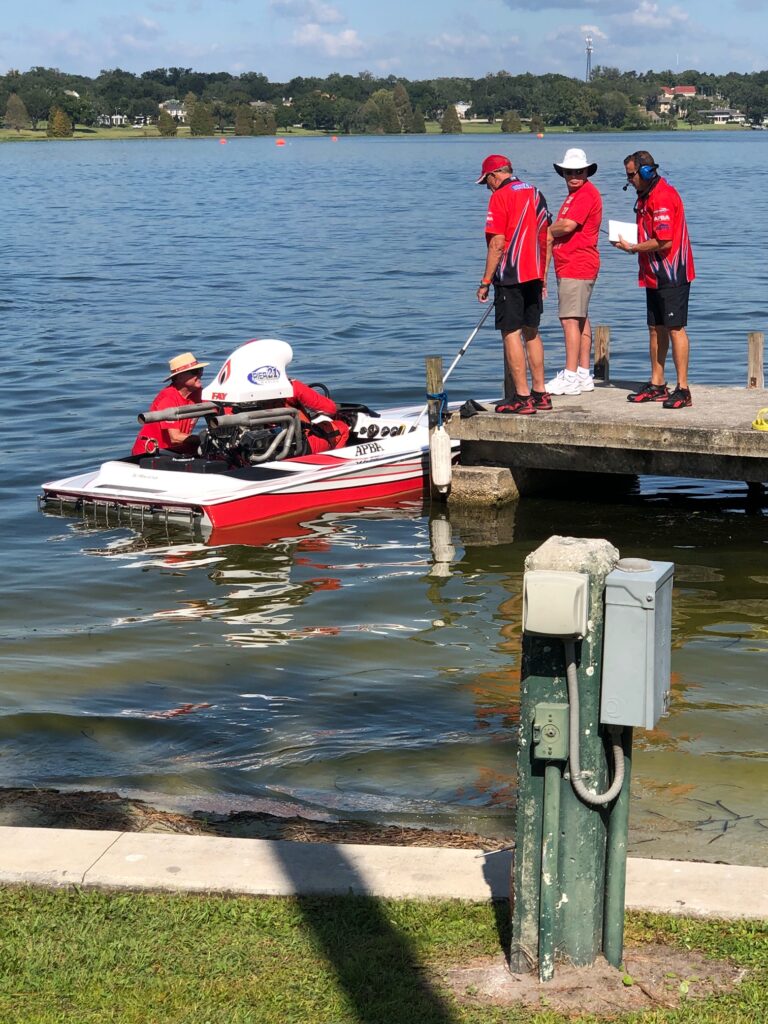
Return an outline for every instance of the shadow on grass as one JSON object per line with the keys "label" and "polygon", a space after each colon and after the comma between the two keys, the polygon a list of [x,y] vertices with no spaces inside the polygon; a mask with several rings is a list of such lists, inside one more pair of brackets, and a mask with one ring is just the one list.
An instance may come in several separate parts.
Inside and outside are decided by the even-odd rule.
{"label": "shadow on grass", "polygon": [[[402,929],[395,927],[387,917],[378,899],[364,894],[369,887],[339,845],[323,847],[321,872],[326,879],[331,872],[339,881],[339,889],[349,895],[323,896],[300,895],[296,901],[318,947],[328,961],[360,1024],[379,1024],[399,1020],[417,1021],[421,1024],[454,1024],[457,1020],[448,1002],[430,985],[419,962],[415,944]],[[282,867],[297,890],[313,887],[301,865],[301,859],[281,855]],[[336,888],[325,883],[318,872],[316,879],[318,889]],[[276,844],[277,848],[286,853],[289,845]]]}

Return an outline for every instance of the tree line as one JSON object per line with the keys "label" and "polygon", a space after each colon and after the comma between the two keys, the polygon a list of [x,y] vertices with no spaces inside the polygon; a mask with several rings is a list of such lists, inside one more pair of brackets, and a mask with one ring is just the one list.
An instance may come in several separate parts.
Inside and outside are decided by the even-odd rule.
{"label": "tree line", "polygon": [[[670,123],[680,115],[694,123],[712,101],[736,107],[754,122],[768,115],[768,71],[718,76],[696,71],[622,72],[614,68],[596,67],[589,82],[557,74],[515,75],[501,70],[478,79],[453,77],[411,81],[391,75],[383,78],[364,70],[356,75],[332,74],[326,77],[296,77],[285,83],[271,82],[262,73],[197,72],[189,68],[161,68],[136,74],[119,69],[104,70],[95,78],[69,74],[53,68],[34,67],[24,73],[13,69],[0,78],[0,107],[7,127],[38,129],[44,121],[50,134],[65,133],[75,125],[94,126],[102,115],[122,114],[133,122],[142,119],[158,120],[160,102],[175,99],[184,102],[193,134],[207,134],[233,126],[238,134],[273,134],[277,129],[299,124],[309,129],[362,133],[424,132],[426,120],[449,120],[451,125],[443,130],[457,131],[450,109],[458,102],[470,103],[468,115],[491,121],[503,117],[512,132],[523,119],[534,130],[548,126],[572,125],[586,130],[648,127],[647,112],[655,109],[662,86],[696,85],[698,96],[680,102],[680,109],[666,116]],[[166,135],[175,133],[177,126],[168,116],[158,126]]]}

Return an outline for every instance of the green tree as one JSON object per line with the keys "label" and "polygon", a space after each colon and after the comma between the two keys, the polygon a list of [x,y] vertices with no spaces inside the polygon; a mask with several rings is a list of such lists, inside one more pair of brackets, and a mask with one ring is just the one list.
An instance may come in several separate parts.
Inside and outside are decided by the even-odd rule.
{"label": "green tree", "polygon": [[503,116],[501,123],[501,131],[504,133],[519,133],[522,129],[522,124],[518,112],[514,110],[508,110]]}
{"label": "green tree", "polygon": [[408,92],[402,82],[397,82],[392,93],[394,103],[401,131],[406,132],[410,131],[413,118],[413,110]]}
{"label": "green tree", "polygon": [[422,134],[426,133],[426,125],[424,115],[419,107],[415,107],[412,112],[412,115],[407,130],[409,133],[416,134]]}
{"label": "green tree", "polygon": [[629,112],[630,105],[627,96],[618,90],[612,90],[601,94],[597,106],[597,120],[600,124],[615,128],[622,127]]}
{"label": "green tree", "polygon": [[531,116],[530,123],[530,132],[533,134],[543,134],[545,130],[545,125],[541,115],[537,113]]}
{"label": "green tree", "polygon": [[450,103],[445,109],[441,122],[441,132],[444,134],[455,134],[462,133],[462,125],[455,107]]}
{"label": "green tree", "polygon": [[30,116],[24,103],[20,96],[13,91],[8,98],[5,115],[5,127],[14,129],[18,132],[23,128],[29,127],[31,122]]}
{"label": "green tree", "polygon": [[178,127],[176,122],[166,109],[161,109],[158,116],[157,125],[159,133],[162,137],[173,137],[177,135]]}
{"label": "green tree", "polygon": [[252,134],[260,136],[275,135],[277,131],[277,127],[274,114],[270,108],[257,108],[254,112],[252,118],[253,129]]}
{"label": "green tree", "polygon": [[295,120],[295,113],[292,107],[281,103],[275,105],[274,113],[276,124],[278,128],[290,128],[293,124]]}
{"label": "green tree", "polygon": [[351,131],[366,134],[382,134],[383,130],[381,126],[381,112],[380,108],[372,99],[368,99],[361,105],[357,109],[350,119],[349,125]]}
{"label": "green tree", "polygon": [[191,135],[196,137],[203,136],[213,136],[215,129],[214,119],[210,109],[207,105],[201,102],[195,102],[192,113],[188,120]]}
{"label": "green tree", "polygon": [[237,136],[252,136],[254,133],[254,119],[252,107],[246,105],[242,105],[237,108],[235,116],[234,133]]}
{"label": "green tree", "polygon": [[399,134],[401,131],[401,125],[392,91],[382,89],[375,92],[371,95],[371,100],[377,107],[379,111],[379,130],[385,134]]}
{"label": "green tree", "polygon": [[25,87],[21,95],[31,120],[33,130],[36,130],[40,121],[46,120],[51,106],[51,96],[45,89],[36,87],[30,88]]}
{"label": "green tree", "polygon": [[198,96],[189,90],[184,96],[182,101],[182,105],[185,111],[186,123],[189,124],[195,108],[199,101]]}
{"label": "green tree", "polygon": [[47,135],[56,138],[72,137],[73,133],[73,127],[71,122],[65,113],[60,108],[52,108],[48,120]]}

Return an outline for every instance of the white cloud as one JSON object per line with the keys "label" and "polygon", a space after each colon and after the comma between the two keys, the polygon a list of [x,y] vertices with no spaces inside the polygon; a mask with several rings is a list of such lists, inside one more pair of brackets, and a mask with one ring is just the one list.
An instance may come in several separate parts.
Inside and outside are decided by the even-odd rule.
{"label": "white cloud", "polygon": [[310,24],[337,24],[344,21],[344,16],[337,8],[320,0],[270,0],[270,9],[275,13],[284,17],[298,20]]}
{"label": "white cloud", "polygon": [[651,0],[641,0],[637,8],[629,15],[631,23],[639,27],[654,29],[654,30],[667,28],[671,25],[677,25],[688,21],[688,14],[676,6],[661,6]]}
{"label": "white cloud", "polygon": [[323,29],[318,23],[308,23],[301,26],[294,32],[292,40],[296,45],[315,50],[322,55],[331,58],[348,58],[362,55],[366,49],[356,30],[352,29],[344,29],[334,34]]}
{"label": "white cloud", "polygon": [[[496,45],[486,34],[480,34],[470,37],[465,34],[445,32],[427,41],[427,45],[432,49],[440,53],[449,55],[464,54],[468,52],[481,53],[493,49]],[[519,41],[517,37],[505,36],[505,45],[515,46]]]}
{"label": "white cloud", "polygon": [[575,10],[588,10],[603,14],[626,9],[626,0],[504,0],[505,5],[513,11],[528,10],[538,12],[548,9],[561,9],[571,12]]}

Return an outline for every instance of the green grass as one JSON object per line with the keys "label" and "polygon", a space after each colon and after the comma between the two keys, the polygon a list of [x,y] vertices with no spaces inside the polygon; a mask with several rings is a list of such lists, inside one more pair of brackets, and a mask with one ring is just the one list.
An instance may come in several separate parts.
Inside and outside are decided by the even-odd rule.
{"label": "green grass", "polygon": [[[50,140],[43,126],[36,131],[28,130],[17,131],[10,129],[0,128],[0,142],[29,141],[66,141],[92,139],[109,139],[160,138],[159,132],[155,126],[138,128],[77,128],[70,139]],[[297,136],[320,136],[328,133],[298,128],[279,130],[278,135]],[[188,126],[181,125],[178,129],[177,138],[191,138]],[[233,128],[226,128],[223,135],[234,138]],[[216,132],[214,137],[219,137],[220,133]]]}
{"label": "green grass", "polygon": [[[249,1024],[259,1022],[320,1024],[567,1024],[555,1013],[459,1005],[426,981],[423,968],[463,964],[474,956],[499,954],[500,941],[494,909],[486,905],[379,901],[370,899],[264,899],[0,888],[0,1020],[5,1024],[106,1024]],[[619,1019],[659,1024],[752,1024],[765,1020],[768,969],[768,927],[754,923],[675,920],[636,914],[629,921],[627,941],[661,941],[731,959],[755,972],[735,993],[684,1008]],[[498,905],[499,921],[507,916]]]}

